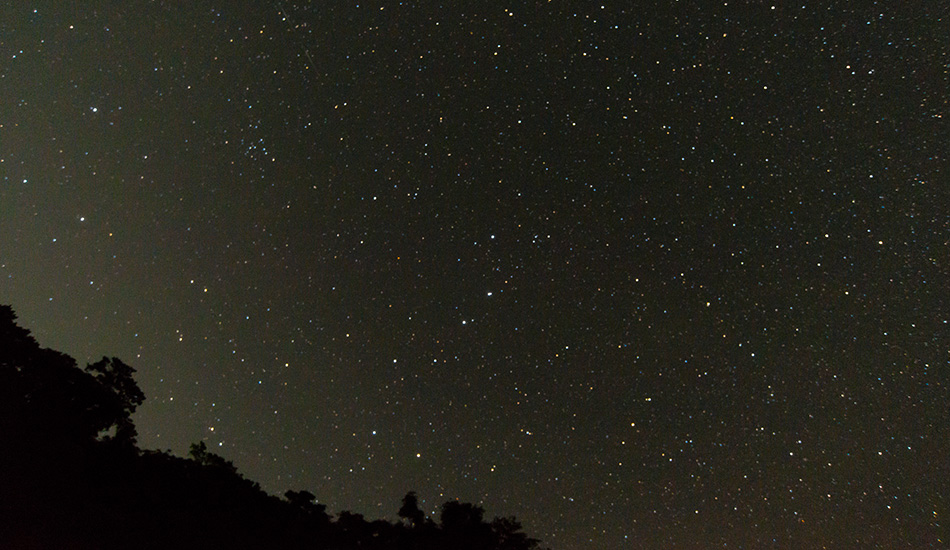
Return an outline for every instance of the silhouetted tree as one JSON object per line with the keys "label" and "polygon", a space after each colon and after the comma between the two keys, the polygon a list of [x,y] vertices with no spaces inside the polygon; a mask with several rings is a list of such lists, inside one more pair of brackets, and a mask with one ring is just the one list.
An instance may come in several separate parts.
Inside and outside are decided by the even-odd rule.
{"label": "silhouetted tree", "polygon": [[[98,436],[112,427],[125,438],[129,436],[131,410],[144,399],[131,377],[123,381],[128,400],[124,403],[111,384],[102,382],[92,373],[80,369],[73,358],[56,351],[40,347],[28,331],[16,325],[16,316],[8,306],[0,306],[0,461],[0,523],[15,525],[19,535],[37,538],[39,547],[55,547],[72,539],[69,533],[101,519],[94,512],[106,496],[114,494],[116,470],[131,464],[112,458],[115,453],[102,446]],[[72,546],[78,547],[102,547],[106,532],[93,529]],[[136,453],[133,434],[126,449]],[[56,531],[43,527],[49,524],[57,524]],[[16,547],[4,544],[0,539],[0,547]]]}
{"label": "silhouetted tree", "polygon": [[135,369],[116,358],[104,357],[99,361],[86,367],[86,371],[92,374],[107,392],[103,398],[103,405],[106,422],[112,421],[108,429],[114,429],[114,435],[107,436],[109,439],[129,445],[135,445],[137,433],[131,417],[137,407],[144,402],[145,396],[138,386],[133,377]]}
{"label": "silhouetted tree", "polygon": [[202,465],[237,475],[237,469],[233,463],[216,454],[209,451],[204,441],[191,444],[189,454],[193,460]]}
{"label": "silhouetted tree", "polygon": [[491,527],[494,538],[494,545],[497,550],[530,550],[536,548],[540,541],[529,537],[521,531],[522,525],[513,517],[497,517],[491,522]]}
{"label": "silhouetted tree", "polygon": [[326,504],[321,504],[316,502],[316,496],[306,490],[296,491],[289,490],[285,492],[285,497],[289,503],[301,512],[305,516],[318,525],[323,525],[328,524],[330,518],[326,511]]}
{"label": "silhouetted tree", "polygon": [[417,495],[414,491],[410,491],[403,498],[401,507],[398,512],[398,516],[406,521],[408,525],[414,528],[419,528],[423,526],[426,518],[424,512],[419,508]]}
{"label": "silhouetted tree", "polygon": [[457,501],[448,501],[443,505],[440,518],[442,528],[448,530],[465,530],[479,525],[483,525],[484,509],[479,506],[469,503],[464,503]]}
{"label": "silhouetted tree", "polygon": [[40,347],[29,333],[15,324],[16,316],[8,306],[0,306],[0,431],[8,451],[16,453],[27,452],[33,458],[53,458],[45,449],[52,447],[72,453],[95,442],[98,435],[112,426],[122,417],[120,399],[110,387],[99,382],[96,377],[78,368],[74,359],[62,353]]}
{"label": "silhouetted tree", "polygon": [[479,506],[469,503],[463,503],[456,501],[449,501],[443,505],[440,517],[440,521],[443,534],[449,545],[455,548],[476,550],[475,549],[491,548],[492,538],[491,527],[483,521],[484,509]]}
{"label": "silhouetted tree", "polygon": [[345,548],[357,548],[365,545],[370,536],[369,526],[362,514],[345,511],[341,511],[334,525],[336,529],[336,538],[339,544]]}

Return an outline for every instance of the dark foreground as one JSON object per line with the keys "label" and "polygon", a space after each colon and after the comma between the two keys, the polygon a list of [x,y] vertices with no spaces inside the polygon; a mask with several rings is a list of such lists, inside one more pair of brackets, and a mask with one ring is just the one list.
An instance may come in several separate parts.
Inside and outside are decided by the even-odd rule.
{"label": "dark foreground", "polygon": [[70,356],[40,347],[27,330],[17,326],[12,308],[0,305],[0,548],[9,549],[253,549],[390,549],[527,550],[538,548],[538,541],[525,535],[515,518],[484,519],[484,510],[476,505],[451,501],[444,504],[437,523],[420,512],[414,492],[407,494],[398,510],[400,521],[368,520],[361,515],[344,511],[332,516],[308,491],[288,491],[282,499],[265,493],[256,483],[242,477],[228,460],[208,451],[203,443],[192,445],[189,459],[137,448],[132,414],[145,398],[133,379],[134,369],[114,357],[80,368]]}

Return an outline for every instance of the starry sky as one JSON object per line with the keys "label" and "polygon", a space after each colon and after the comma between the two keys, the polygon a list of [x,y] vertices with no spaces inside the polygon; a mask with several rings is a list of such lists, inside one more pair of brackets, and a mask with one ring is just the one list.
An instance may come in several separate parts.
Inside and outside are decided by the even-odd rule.
{"label": "starry sky", "polygon": [[945,2],[623,2],[169,1],[6,1],[0,9],[0,292],[41,343],[86,361],[116,355],[134,366],[147,400],[135,417],[141,446],[185,455],[191,442],[203,441],[274,495],[306,488],[331,508],[393,518],[404,493],[414,489],[430,514],[449,498],[478,503],[494,515],[518,515],[528,532],[556,550],[695,548],[925,548],[946,545],[950,470],[950,127],[950,20]]}

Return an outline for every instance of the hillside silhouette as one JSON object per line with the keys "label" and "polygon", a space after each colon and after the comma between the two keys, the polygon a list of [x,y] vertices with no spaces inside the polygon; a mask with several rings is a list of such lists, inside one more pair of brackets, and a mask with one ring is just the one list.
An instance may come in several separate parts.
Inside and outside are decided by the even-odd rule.
{"label": "hillside silhouette", "polygon": [[264,548],[330,550],[529,550],[538,548],[539,541],[526,535],[515,517],[485,519],[481,506],[454,501],[444,503],[438,522],[419,509],[417,495],[410,491],[398,505],[399,521],[371,520],[345,510],[334,516],[307,490],[289,490],[281,497],[266,494],[257,483],[243,477],[229,460],[209,451],[203,442],[191,445],[189,459],[138,448],[132,414],[146,399],[134,380],[134,369],[117,358],[105,358],[82,369],[71,356],[39,346],[29,331],[17,325],[13,308],[0,304],[0,549],[259,549]]}

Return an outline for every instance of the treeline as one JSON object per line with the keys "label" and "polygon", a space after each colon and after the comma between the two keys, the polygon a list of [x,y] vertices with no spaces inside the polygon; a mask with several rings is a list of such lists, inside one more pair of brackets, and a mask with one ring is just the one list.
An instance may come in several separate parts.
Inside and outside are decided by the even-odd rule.
{"label": "treeline", "polygon": [[399,521],[369,520],[358,514],[344,511],[332,516],[309,491],[288,491],[282,498],[267,494],[254,482],[243,477],[230,461],[209,451],[204,443],[193,444],[188,459],[138,448],[131,415],[146,398],[133,379],[134,369],[116,358],[105,358],[82,369],[71,356],[39,346],[28,330],[17,325],[12,307],[0,305],[0,549],[221,549],[396,550],[532,550],[540,542],[524,534],[515,517],[486,520],[481,506],[453,501],[444,504],[437,522],[420,511],[415,493],[407,493],[398,510]]}

